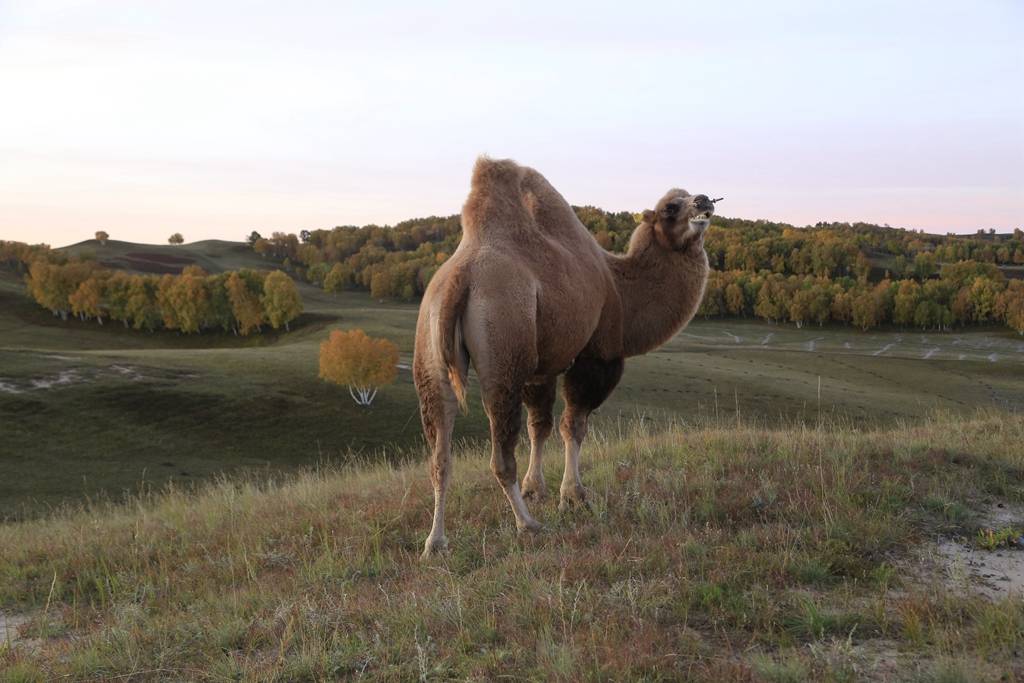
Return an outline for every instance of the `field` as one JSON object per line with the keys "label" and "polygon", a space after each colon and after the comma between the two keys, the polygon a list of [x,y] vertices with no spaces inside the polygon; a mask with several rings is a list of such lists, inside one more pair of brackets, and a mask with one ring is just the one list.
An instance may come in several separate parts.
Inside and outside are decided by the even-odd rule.
{"label": "field", "polygon": [[[41,520],[0,526],[0,624],[9,642],[0,645],[0,669],[9,681],[77,680],[196,681],[430,680],[1009,681],[1024,677],[1023,551],[1005,547],[1024,531],[1024,418],[993,412],[963,419],[948,414],[873,430],[827,419],[813,427],[776,429],[707,420],[653,430],[642,422],[588,441],[584,478],[593,491],[593,509],[559,514],[553,501],[532,506],[547,528],[537,536],[517,536],[507,505],[487,468],[484,448],[463,449],[448,506],[451,554],[424,564],[418,556],[429,522],[431,491],[420,464],[354,463],[276,479],[256,478],[207,485],[195,496],[178,491],[137,497],[129,506],[94,505]],[[548,458],[547,479],[556,482],[560,463]]]}
{"label": "field", "polygon": [[[363,293],[329,294],[301,285],[306,311],[290,332],[257,336],[149,334],[78,320],[62,322],[28,301],[15,274],[0,271],[0,518],[0,680],[232,680],[443,679],[796,681],[1017,680],[1024,676],[1024,572],[1019,538],[1024,531],[1024,340],[1001,329],[944,334],[779,326],[744,320],[697,320],[656,353],[630,360],[621,386],[597,416],[584,448],[583,473],[594,499],[592,509],[559,514],[551,501],[532,506],[546,531],[520,537],[487,465],[486,422],[471,383],[470,413],[457,422],[458,458],[449,509],[450,554],[425,564],[417,558],[429,524],[431,499],[409,366],[416,306],[375,301]],[[401,350],[399,375],[368,410],[355,406],[344,389],[317,380],[317,347],[331,328],[357,328],[394,340]],[[104,262],[149,272],[194,261],[210,271],[263,264],[231,242],[159,247],[115,243],[78,245]],[[545,466],[552,495],[562,467],[553,442]]]}
{"label": "field", "polygon": [[[416,305],[376,302],[363,293],[328,294],[302,285],[306,312],[292,332],[243,339],[227,335],[184,336],[171,333],[145,334],[95,322],[59,321],[27,300],[15,275],[0,272],[0,517],[27,518],[64,501],[122,494],[173,482],[182,486],[241,469],[280,471],[311,464],[347,462],[357,452],[394,460],[419,456],[420,429],[409,369]],[[808,424],[831,417],[863,425],[886,425],[939,410],[971,415],[978,407],[1017,411],[1024,407],[1024,339],[1000,329],[929,335],[897,331],[862,333],[846,328],[776,326],[745,320],[697,320],[657,353],[628,361],[624,380],[594,421],[599,432],[639,418],[654,426],[677,420],[738,418],[765,425]],[[354,406],[344,389],[317,380],[317,346],[333,327],[359,328],[397,342],[402,353],[398,382],[382,391],[370,410]],[[147,268],[173,259],[194,261],[210,271],[266,264],[238,243],[206,242],[176,247],[109,242],[105,247],[93,242],[73,247],[74,251],[91,250],[100,261]],[[486,422],[477,400],[471,400],[471,412],[457,423],[457,436],[473,441],[487,436]]]}

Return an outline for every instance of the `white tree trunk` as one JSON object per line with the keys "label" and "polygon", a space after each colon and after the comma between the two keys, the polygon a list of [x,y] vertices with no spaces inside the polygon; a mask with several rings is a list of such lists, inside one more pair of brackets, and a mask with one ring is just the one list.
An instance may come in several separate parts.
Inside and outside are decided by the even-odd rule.
{"label": "white tree trunk", "polygon": [[360,387],[351,385],[348,387],[350,395],[358,406],[370,406],[377,393],[377,387]]}

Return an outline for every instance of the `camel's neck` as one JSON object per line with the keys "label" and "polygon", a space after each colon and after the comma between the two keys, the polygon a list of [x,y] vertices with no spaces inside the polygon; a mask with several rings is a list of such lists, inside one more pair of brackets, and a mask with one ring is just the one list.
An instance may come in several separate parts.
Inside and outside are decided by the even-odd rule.
{"label": "camel's neck", "polygon": [[623,307],[623,334],[625,356],[633,356],[642,354],[661,346],[692,319],[702,300],[708,272],[707,256],[701,244],[678,252],[669,250],[657,243],[651,227],[644,223],[637,227],[626,256],[609,256],[610,264]]}

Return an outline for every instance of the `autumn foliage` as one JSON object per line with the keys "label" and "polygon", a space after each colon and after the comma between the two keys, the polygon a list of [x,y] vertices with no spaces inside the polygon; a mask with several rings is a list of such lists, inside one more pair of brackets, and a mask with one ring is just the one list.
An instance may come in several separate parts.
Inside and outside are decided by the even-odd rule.
{"label": "autumn foliage", "polygon": [[348,331],[332,331],[328,340],[320,345],[319,378],[341,385],[347,386],[354,401],[359,405],[367,406],[371,404],[379,387],[393,382],[397,374],[398,353],[397,346],[387,339],[369,337],[360,329]]}
{"label": "autumn foliage", "polygon": [[[860,223],[822,223],[804,228],[762,220],[755,221],[715,216],[704,242],[713,269],[701,314],[707,317],[741,316],[799,325],[837,323],[865,330],[888,324],[926,330],[944,330],[976,324],[1003,323],[1024,334],[1020,286],[1007,278],[1024,264],[1024,230],[998,236],[989,230],[972,235],[937,235]],[[462,235],[458,216],[413,219],[390,227],[373,225],[306,231],[298,236],[279,232],[252,240],[253,247],[261,256],[287,264],[297,276],[328,291],[368,290],[373,297],[414,301],[420,297],[439,266],[453,253]],[[604,249],[625,252],[638,217],[628,212],[608,212],[592,206],[573,207],[579,219]]]}
{"label": "autumn foliage", "polygon": [[120,321],[126,327],[149,331],[164,329],[190,333],[218,330],[243,335],[259,332],[268,324],[275,329],[288,326],[304,309],[294,281],[282,271],[266,272],[245,269],[210,275],[197,266],[189,265],[178,275],[143,275],[105,269],[92,260],[69,260],[45,247],[29,247],[20,243],[0,242],[0,262],[17,264],[27,271],[25,279],[29,295],[39,304],[65,320],[70,313],[84,320],[94,319],[101,324],[106,320]]}

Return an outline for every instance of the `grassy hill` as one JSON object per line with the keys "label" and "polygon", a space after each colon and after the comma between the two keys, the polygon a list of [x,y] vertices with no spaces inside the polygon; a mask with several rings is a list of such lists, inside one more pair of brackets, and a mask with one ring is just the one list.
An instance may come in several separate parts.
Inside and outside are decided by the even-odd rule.
{"label": "grassy hill", "polygon": [[[547,529],[535,538],[516,535],[507,504],[487,469],[485,449],[461,449],[449,502],[450,556],[426,564],[417,559],[431,514],[429,485],[423,465],[360,464],[279,478],[214,482],[193,496],[177,490],[139,497],[127,506],[92,505],[34,522],[0,525],[0,622],[7,622],[9,643],[0,645],[0,676],[9,681],[78,680],[459,680],[954,681],[1018,680],[1024,676],[1024,601],[1007,593],[1024,585],[981,576],[971,565],[1011,555],[1019,572],[1024,550],[979,548],[1020,533],[1024,520],[1024,417],[985,412],[964,418],[943,415],[875,430],[832,419],[807,428],[768,429],[745,422],[690,422],[654,429],[646,422],[596,432],[585,446],[584,478],[593,491],[593,510],[562,514],[552,502],[532,506]],[[547,479],[556,483],[561,464],[549,457]]]}
{"label": "grassy hill", "polygon": [[[93,322],[61,321],[23,297],[20,279],[0,269],[0,517],[30,517],[64,501],[99,496],[115,497],[171,482],[185,487],[228,471],[280,472],[319,462],[345,463],[357,452],[392,459],[422,443],[409,367],[417,306],[376,301],[363,293],[332,294],[300,284],[306,312],[291,333],[239,338],[229,334],[182,335],[171,332],[148,334]],[[596,417],[597,428],[608,428],[639,417],[656,427],[677,419],[742,418],[769,425],[815,423],[821,415],[869,426],[922,416],[937,409],[966,415],[983,406],[1018,412],[1024,405],[1024,344],[1009,330],[982,330],[942,335],[884,331],[865,334],[846,328],[793,327],[746,320],[697,320],[658,352],[628,361],[623,383]],[[397,384],[384,389],[371,409],[355,407],[344,390],[317,380],[317,345],[335,328],[355,328],[396,341],[402,354]],[[111,242],[96,257],[113,259],[140,253],[187,255],[208,269],[236,267],[260,258],[223,241],[170,247]],[[457,437],[472,440],[486,437],[487,423],[477,400],[471,396],[471,413],[457,422]]]}
{"label": "grassy hill", "polygon": [[144,273],[178,273],[187,265],[198,265],[211,274],[243,268],[265,269],[274,266],[259,256],[245,243],[221,240],[206,240],[180,245],[162,245],[140,244],[109,239],[104,245],[96,240],[87,240],[56,250],[72,256],[92,256],[106,267]]}

